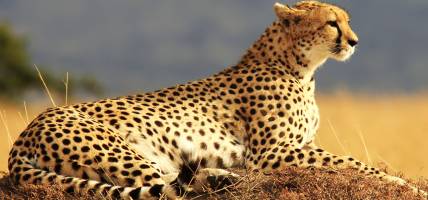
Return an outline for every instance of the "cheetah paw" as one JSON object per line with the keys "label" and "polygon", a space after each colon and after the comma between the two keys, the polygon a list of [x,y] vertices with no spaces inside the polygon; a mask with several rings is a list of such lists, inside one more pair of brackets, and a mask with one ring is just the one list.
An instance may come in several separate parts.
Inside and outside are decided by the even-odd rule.
{"label": "cheetah paw", "polygon": [[204,168],[206,169],[201,169],[198,174],[195,178],[195,183],[196,184],[192,185],[193,191],[198,192],[205,192],[210,190],[212,191],[221,190],[221,189],[239,182],[240,176],[234,173],[222,169],[208,168]]}

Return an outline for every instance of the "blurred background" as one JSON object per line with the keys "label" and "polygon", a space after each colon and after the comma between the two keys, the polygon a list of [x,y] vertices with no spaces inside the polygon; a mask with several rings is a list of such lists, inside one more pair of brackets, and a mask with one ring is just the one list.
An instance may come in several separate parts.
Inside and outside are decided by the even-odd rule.
{"label": "blurred background", "polygon": [[[32,117],[49,104],[33,65],[38,65],[42,71],[50,88],[57,94],[54,98],[63,100],[65,74],[68,72],[75,102],[88,99],[107,97],[151,90],[208,76],[236,63],[245,51],[275,18],[272,9],[275,0],[179,0],[39,0],[35,1],[19,0],[0,0],[0,100],[0,112],[2,119],[0,126],[0,135],[3,147],[0,154],[0,170],[5,170],[8,147]],[[353,57],[347,63],[327,62],[318,72],[318,93],[323,123],[317,143],[336,153],[351,154],[376,165],[382,164],[392,170],[403,172],[410,177],[428,176],[426,155],[428,148],[425,142],[428,128],[428,53],[427,49],[428,23],[428,0],[384,0],[334,1],[327,2],[335,3],[348,10],[351,16],[351,25],[359,37],[359,46]],[[291,5],[297,1],[280,1]]]}

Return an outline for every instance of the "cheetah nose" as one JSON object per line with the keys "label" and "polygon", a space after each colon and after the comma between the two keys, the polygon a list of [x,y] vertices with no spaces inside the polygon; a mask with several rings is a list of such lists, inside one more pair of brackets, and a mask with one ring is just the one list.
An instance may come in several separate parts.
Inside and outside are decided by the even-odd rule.
{"label": "cheetah nose", "polygon": [[358,42],[359,41],[350,39],[349,41],[348,39],[348,44],[352,47],[356,46],[358,43]]}

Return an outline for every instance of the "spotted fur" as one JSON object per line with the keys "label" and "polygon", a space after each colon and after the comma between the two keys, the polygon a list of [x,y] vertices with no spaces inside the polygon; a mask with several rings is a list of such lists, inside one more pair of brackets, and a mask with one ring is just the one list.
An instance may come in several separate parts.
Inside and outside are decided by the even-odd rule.
{"label": "spotted fur", "polygon": [[278,3],[273,5],[277,18],[247,52],[237,64],[207,78],[153,92],[48,109],[31,122],[16,141],[9,154],[9,172],[17,183],[55,183],[63,185],[67,191],[92,191],[115,198],[128,198],[137,199],[158,198],[162,195],[172,198],[182,194],[188,185],[192,184],[193,175],[198,174],[200,181],[217,186],[222,185],[214,182],[218,177],[235,176],[222,169],[237,167],[264,171],[281,170],[289,166],[309,167],[354,168],[364,174],[385,180],[406,184],[404,180],[386,174],[351,157],[335,155],[317,147],[313,142],[320,120],[314,96],[315,86],[314,71],[329,58],[341,61],[348,59],[353,53],[358,39],[349,26],[349,15],[342,9],[333,5],[312,1],[303,1],[291,8]]}

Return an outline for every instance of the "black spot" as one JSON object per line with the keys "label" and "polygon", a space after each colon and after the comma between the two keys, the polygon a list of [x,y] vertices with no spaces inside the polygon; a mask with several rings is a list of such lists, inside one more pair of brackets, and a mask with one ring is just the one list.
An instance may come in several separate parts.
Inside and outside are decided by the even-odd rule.
{"label": "black spot", "polygon": [[98,144],[94,144],[93,147],[97,150],[102,150],[100,146]]}
{"label": "black spot", "polygon": [[69,154],[70,153],[70,149],[68,148],[64,148],[62,152],[65,154]]}
{"label": "black spot", "polygon": [[68,177],[64,179],[63,178],[62,183],[68,184],[72,182],[73,180],[73,178],[72,177]]}
{"label": "black spot", "polygon": [[[47,137],[46,138],[46,142],[49,143],[53,141],[53,138],[49,136]],[[29,147],[29,145],[25,144],[29,142],[27,141],[26,141],[24,145],[27,147]]]}
{"label": "black spot", "polygon": [[150,194],[155,197],[160,197],[161,193],[162,193],[162,189],[164,185],[156,184],[150,188],[149,191]]}
{"label": "black spot", "polygon": [[97,156],[94,157],[94,161],[99,163],[102,162],[102,157],[97,155]]}
{"label": "black spot", "polygon": [[64,135],[63,134],[59,132],[57,132],[56,134],[55,132],[55,137],[60,138]]}
{"label": "black spot", "polygon": [[31,177],[31,175],[30,174],[26,174],[22,177],[24,181],[28,181]]}
{"label": "black spot", "polygon": [[135,170],[131,173],[132,175],[133,176],[139,176],[143,173],[139,170]]}
{"label": "black spot", "polygon": [[144,180],[148,182],[148,181],[152,180],[152,176],[148,175],[147,174],[144,178]]}
{"label": "black spot", "polygon": [[114,189],[112,192],[112,198],[115,199],[120,199],[120,191],[118,189]]}
{"label": "black spot", "polygon": [[88,184],[88,182],[89,181],[85,180],[83,181],[79,184],[79,188],[83,189],[84,187],[85,189]]}
{"label": "black spot", "polygon": [[190,184],[191,180],[192,181],[194,174],[197,170],[199,166],[199,162],[191,162],[187,163],[183,163],[180,168],[180,172],[178,176],[177,177],[180,181],[180,183],[186,184]]}
{"label": "black spot", "polygon": [[163,126],[162,122],[158,121],[155,121],[155,123],[158,127],[162,127]]}
{"label": "black spot", "polygon": [[139,118],[133,117],[135,118],[133,118],[135,122],[140,123],[143,121]]}
{"label": "black spot", "polygon": [[285,157],[285,162],[292,162],[294,160],[294,156],[290,155],[289,155]]}
{"label": "black spot", "polygon": [[277,169],[280,165],[280,161],[275,162],[272,166],[272,169]]}
{"label": "black spot", "polygon": [[275,158],[275,155],[273,154],[271,154],[266,157],[268,158],[266,159],[271,160]]}
{"label": "black spot", "polygon": [[128,169],[133,167],[133,164],[131,163],[127,163],[125,164],[124,165],[125,169]]}
{"label": "black spot", "polygon": [[112,173],[118,171],[118,168],[114,166],[110,166],[109,169],[110,172]]}
{"label": "black spot", "polygon": [[75,187],[71,186],[69,187],[65,190],[67,193],[74,193],[74,188]]}
{"label": "black spot", "polygon": [[65,145],[69,145],[70,144],[70,140],[69,139],[65,139],[61,142]]}
{"label": "black spot", "polygon": [[75,154],[69,157],[71,158],[69,159],[73,160],[77,160],[81,157],[77,154]]}
{"label": "black spot", "polygon": [[224,162],[222,158],[218,157],[217,160],[217,167],[220,168],[224,168]]}
{"label": "black spot", "polygon": [[131,178],[127,178],[125,179],[128,185],[129,186],[133,186],[135,182],[135,180]]}
{"label": "black spot", "polygon": [[43,161],[46,162],[50,161],[50,157],[46,156],[43,156]]}
{"label": "black spot", "polygon": [[146,169],[150,168],[150,166],[145,164],[141,164],[140,167],[142,169]]}
{"label": "black spot", "polygon": [[73,140],[78,143],[80,143],[82,141],[81,137],[77,136],[73,137]]}
{"label": "black spot", "polygon": [[122,170],[121,173],[123,176],[129,176],[129,172],[124,170]]}
{"label": "black spot", "polygon": [[85,172],[82,173],[82,178],[85,179],[89,179],[90,178],[88,174]]}
{"label": "black spot", "polygon": [[316,159],[314,158],[309,158],[308,160],[308,164],[312,164],[316,162]]}
{"label": "black spot", "polygon": [[160,175],[159,174],[155,172],[155,173],[152,174],[152,177],[156,178],[160,178]]}
{"label": "black spot", "polygon": [[140,196],[141,188],[140,186],[139,188],[133,189],[133,190],[129,192],[130,197],[133,199],[140,199],[139,194]]}
{"label": "black spot", "polygon": [[201,149],[206,150],[207,148],[207,147],[206,143],[202,142],[201,141],[200,147]]}
{"label": "black spot", "polygon": [[56,151],[59,149],[59,145],[55,143],[53,144],[52,145],[52,149]]}
{"label": "black spot", "polygon": [[267,167],[268,163],[268,162],[265,161],[265,163],[264,161],[261,167],[262,169],[263,167],[263,169]]}
{"label": "black spot", "polygon": [[111,136],[109,136],[109,141],[111,142],[115,142],[115,137]]}
{"label": "black spot", "polygon": [[83,146],[81,149],[82,152],[89,152],[90,148],[87,146]]}

